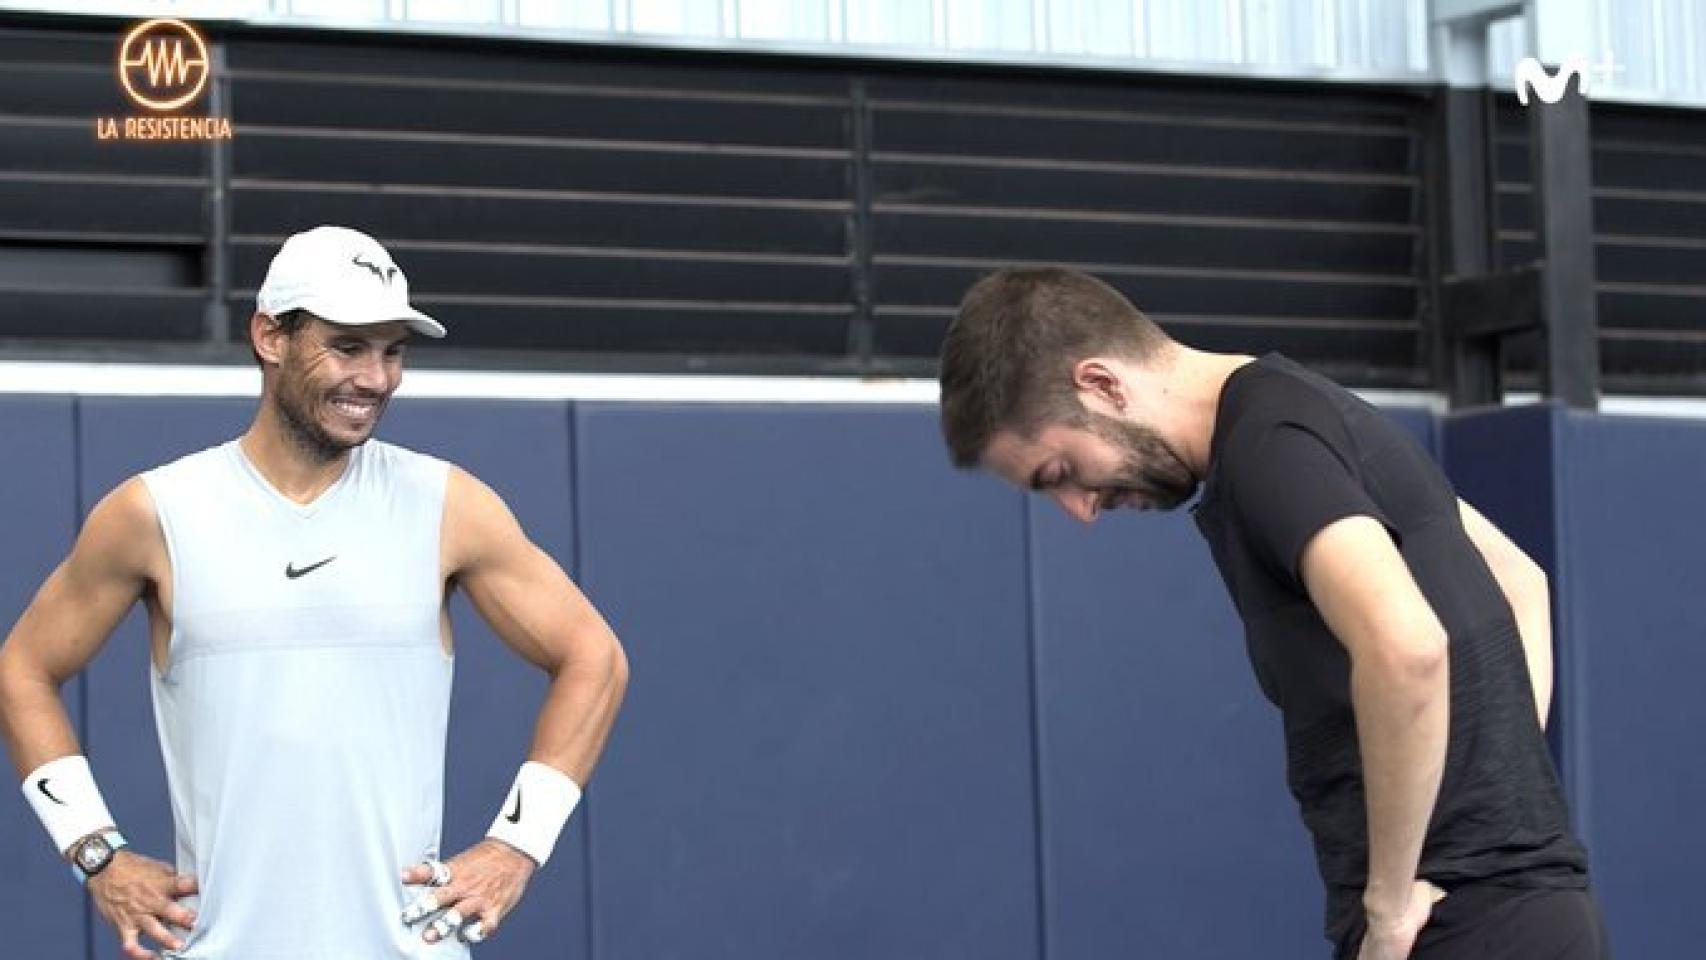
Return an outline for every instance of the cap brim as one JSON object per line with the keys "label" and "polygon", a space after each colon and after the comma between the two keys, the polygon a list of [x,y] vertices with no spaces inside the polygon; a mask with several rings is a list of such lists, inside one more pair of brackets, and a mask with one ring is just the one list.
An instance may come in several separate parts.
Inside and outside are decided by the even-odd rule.
{"label": "cap brim", "polygon": [[427,315],[411,308],[410,313],[400,318],[415,332],[428,337],[436,339],[444,338],[447,332],[445,327],[439,322]]}

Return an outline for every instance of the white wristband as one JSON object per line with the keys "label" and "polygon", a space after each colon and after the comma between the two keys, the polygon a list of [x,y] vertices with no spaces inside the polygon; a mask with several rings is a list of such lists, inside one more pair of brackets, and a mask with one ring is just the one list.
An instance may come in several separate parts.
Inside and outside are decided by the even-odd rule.
{"label": "white wristband", "polygon": [[547,861],[567,821],[582,795],[581,788],[569,777],[549,765],[530,760],[522,765],[503,807],[486,835],[507,843],[522,851],[542,867]]}
{"label": "white wristband", "polygon": [[77,841],[100,830],[114,826],[115,822],[96,785],[87,759],[79,754],[51,761],[39,767],[25,778],[22,788],[26,798],[49,833],[57,851],[64,853]]}

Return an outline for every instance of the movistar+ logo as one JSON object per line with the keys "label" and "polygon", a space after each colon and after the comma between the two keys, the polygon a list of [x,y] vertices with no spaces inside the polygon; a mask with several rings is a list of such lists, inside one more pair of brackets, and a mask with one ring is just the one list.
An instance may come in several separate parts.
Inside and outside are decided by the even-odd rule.
{"label": "movistar+ logo", "polygon": [[1600,74],[1603,81],[1622,69],[1608,50],[1601,61],[1592,64],[1580,54],[1571,54],[1564,59],[1553,74],[1534,57],[1525,58],[1517,64],[1514,76],[1514,88],[1520,105],[1529,106],[1531,94],[1546,104],[1556,104],[1567,94],[1571,79],[1576,79],[1582,96],[1587,96],[1590,90],[1590,76]]}

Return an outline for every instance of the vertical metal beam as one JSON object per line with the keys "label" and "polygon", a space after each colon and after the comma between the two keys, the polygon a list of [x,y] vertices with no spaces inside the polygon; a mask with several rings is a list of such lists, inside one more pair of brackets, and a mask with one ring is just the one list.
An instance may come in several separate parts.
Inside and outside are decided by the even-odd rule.
{"label": "vertical metal beam", "polygon": [[1536,235],[1544,258],[1542,306],[1546,347],[1541,370],[1545,392],[1575,409],[1597,410],[1599,394],[1599,362],[1591,160],[1588,104],[1577,76],[1557,104],[1531,101],[1528,107]]}
{"label": "vertical metal beam", "polygon": [[[229,315],[229,299],[231,290],[230,263],[230,211],[231,151],[230,141],[215,138],[207,141],[207,188],[204,201],[206,247],[203,262],[203,279],[208,298],[204,310],[204,338],[211,343],[226,343],[232,339]],[[209,45],[210,88],[207,103],[209,116],[231,117],[230,83],[226,43],[216,38]]]}
{"label": "vertical metal beam", "polygon": [[1457,318],[1447,317],[1443,282],[1482,276],[1494,269],[1495,179],[1491,173],[1495,147],[1487,65],[1487,26],[1495,20],[1521,12],[1520,0],[1431,0],[1429,12],[1431,57],[1445,85],[1437,108],[1429,186],[1436,194],[1433,210],[1434,248],[1433,371],[1453,409],[1498,404],[1502,399],[1501,366],[1502,345],[1498,337],[1464,337]]}
{"label": "vertical metal beam", "polygon": [[848,331],[848,351],[858,370],[869,370],[873,360],[875,345],[872,281],[873,236],[871,151],[872,147],[872,125],[869,95],[865,78],[851,80],[850,97],[851,148],[849,163],[853,204],[848,223],[853,310]]}
{"label": "vertical metal beam", "polygon": [[[1483,89],[1448,88],[1442,95],[1443,155],[1441,166],[1445,225],[1440,274],[1459,278],[1485,275],[1492,269],[1492,217],[1494,193],[1489,161],[1493,147],[1489,94]],[[1435,314],[1442,332],[1436,341],[1441,347],[1440,370],[1452,409],[1499,403],[1502,395],[1500,343],[1497,338],[1466,338],[1444,335],[1444,318]]]}

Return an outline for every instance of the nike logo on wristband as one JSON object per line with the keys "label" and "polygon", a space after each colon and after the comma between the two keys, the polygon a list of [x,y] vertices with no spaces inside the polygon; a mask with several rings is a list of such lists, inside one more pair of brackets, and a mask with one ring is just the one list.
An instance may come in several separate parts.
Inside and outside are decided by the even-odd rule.
{"label": "nike logo on wristband", "polygon": [[299,569],[295,567],[293,563],[287,563],[285,574],[288,579],[296,579],[311,573],[335,560],[337,556],[333,556],[326,559]]}
{"label": "nike logo on wristband", "polygon": [[512,813],[506,815],[505,819],[514,824],[519,824],[522,808],[522,791],[518,785],[515,808]]}
{"label": "nike logo on wristband", "polygon": [[49,778],[42,778],[37,781],[36,786],[41,793],[53,802],[60,805],[66,805],[65,802],[54,796],[48,789]]}

